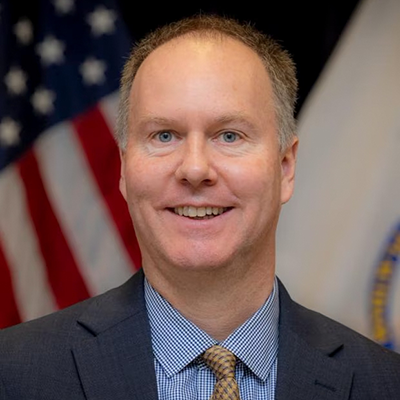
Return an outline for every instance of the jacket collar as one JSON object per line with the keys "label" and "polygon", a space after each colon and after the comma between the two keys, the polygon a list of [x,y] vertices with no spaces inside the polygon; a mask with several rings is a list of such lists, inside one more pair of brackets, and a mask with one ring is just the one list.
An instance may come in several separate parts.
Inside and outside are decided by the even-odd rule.
{"label": "jacket collar", "polygon": [[349,398],[353,375],[352,370],[336,358],[343,351],[344,345],[342,341],[327,325],[321,324],[321,315],[311,312],[293,301],[279,280],[280,306],[280,331],[276,396],[276,400],[307,399],[316,398],[320,400],[343,400]]}
{"label": "jacket collar", "polygon": [[79,328],[85,331],[88,338],[74,346],[73,352],[84,391],[88,400],[120,400],[128,398],[135,400],[157,400],[157,385],[155,375],[150,329],[147,316],[143,292],[143,272],[140,270],[122,286],[94,299],[78,321]]}
{"label": "jacket collar", "polygon": [[[78,326],[87,336],[72,349],[87,400],[125,400],[127,396],[133,400],[157,400],[157,390],[150,330],[144,298],[143,286],[144,278],[141,269],[122,286],[94,299],[78,321]],[[276,400],[288,400],[317,398],[321,400],[348,400],[354,372],[336,358],[343,350],[344,344],[333,332],[321,324],[321,316],[311,312],[292,301],[284,286],[279,280],[280,310],[278,368],[276,395]]]}

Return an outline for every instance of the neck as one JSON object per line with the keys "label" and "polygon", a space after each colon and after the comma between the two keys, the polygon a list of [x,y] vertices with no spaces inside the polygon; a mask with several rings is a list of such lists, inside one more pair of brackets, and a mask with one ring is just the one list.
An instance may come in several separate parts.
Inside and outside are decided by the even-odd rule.
{"label": "neck", "polygon": [[173,270],[169,269],[167,276],[152,268],[146,268],[144,263],[143,268],[149,283],[176,309],[185,317],[218,341],[224,340],[237,328],[253,315],[265,302],[272,290],[274,281],[274,264],[264,264],[262,269],[253,267],[239,268],[223,268],[204,271]]}

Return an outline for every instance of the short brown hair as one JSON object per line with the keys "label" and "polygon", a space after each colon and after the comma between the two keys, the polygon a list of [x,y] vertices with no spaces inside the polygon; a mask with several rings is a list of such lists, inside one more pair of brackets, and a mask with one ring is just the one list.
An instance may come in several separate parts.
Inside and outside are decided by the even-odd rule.
{"label": "short brown hair", "polygon": [[120,87],[120,100],[117,125],[116,139],[120,147],[124,149],[127,143],[128,127],[129,101],[131,87],[139,67],[150,53],[162,45],[176,38],[186,35],[205,37],[230,37],[241,42],[253,50],[263,62],[272,84],[275,107],[279,133],[280,147],[284,150],[296,133],[296,124],[294,114],[297,92],[297,82],[295,65],[289,54],[271,37],[262,33],[249,24],[243,24],[233,19],[215,15],[208,15],[200,14],[171,23],[161,27],[150,33],[134,46],[123,70]]}

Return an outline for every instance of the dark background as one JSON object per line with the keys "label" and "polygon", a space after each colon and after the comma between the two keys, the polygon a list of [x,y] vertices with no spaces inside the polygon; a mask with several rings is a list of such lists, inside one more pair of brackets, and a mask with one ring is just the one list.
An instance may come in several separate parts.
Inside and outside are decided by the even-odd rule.
{"label": "dark background", "polygon": [[160,25],[169,22],[203,11],[215,13],[235,18],[241,21],[251,22],[260,30],[269,34],[277,40],[291,53],[297,66],[299,83],[299,96],[297,110],[298,112],[306,97],[316,80],[339,38],[342,31],[360,0],[322,0],[318,1],[302,0],[287,0],[263,1],[256,4],[249,2],[239,1],[235,2],[205,1],[198,3],[192,1],[182,2],[164,2],[156,4],[152,1],[139,3],[128,0],[118,0],[125,22],[126,22],[134,40],[138,40],[146,33]]}
{"label": "dark background", "polygon": [[[196,1],[176,2],[166,1],[160,3],[149,1],[116,0],[134,41],[141,38],[148,32],[165,23],[201,12],[209,12],[223,15],[234,18],[240,21],[253,23],[258,29],[270,35],[281,43],[291,54],[297,66],[299,83],[299,95],[297,109],[299,111],[307,95],[311,89],[329,56],[332,52],[347,22],[361,0],[265,0],[261,2],[253,3],[249,1]],[[34,21],[38,18],[39,4],[41,0],[14,0],[10,3],[15,14],[20,14],[21,10]],[[74,0],[90,2],[94,0]]]}

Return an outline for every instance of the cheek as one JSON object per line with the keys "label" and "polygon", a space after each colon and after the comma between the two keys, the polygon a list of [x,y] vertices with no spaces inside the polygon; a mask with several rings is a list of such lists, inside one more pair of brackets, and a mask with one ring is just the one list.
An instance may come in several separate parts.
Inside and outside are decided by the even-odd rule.
{"label": "cheek", "polygon": [[125,182],[128,201],[131,203],[135,203],[142,198],[149,197],[152,191],[154,191],[156,187],[155,183],[158,175],[155,170],[147,161],[147,163],[139,158],[133,157],[126,161],[125,172]]}
{"label": "cheek", "polygon": [[270,201],[275,197],[280,195],[280,174],[279,163],[275,160],[272,162],[267,159],[258,157],[255,157],[247,162],[236,162],[229,166],[229,168],[225,168],[225,173],[229,173],[231,184],[231,190],[240,200],[244,200],[252,202],[259,202],[261,208],[265,201]]}

